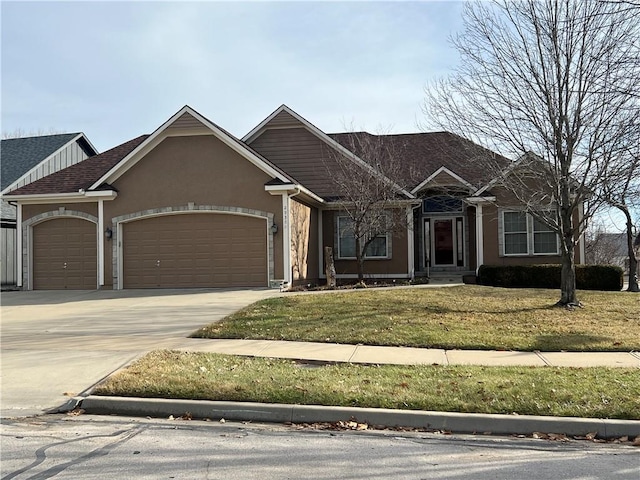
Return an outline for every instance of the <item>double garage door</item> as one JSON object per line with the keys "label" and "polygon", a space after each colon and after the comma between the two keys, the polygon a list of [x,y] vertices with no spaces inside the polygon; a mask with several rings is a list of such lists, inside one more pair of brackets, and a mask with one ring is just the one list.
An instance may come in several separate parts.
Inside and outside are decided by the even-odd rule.
{"label": "double garage door", "polygon": [[[266,220],[258,218],[226,214],[180,214],[154,217],[122,224],[123,288],[182,288],[205,287],[263,287],[268,285]],[[33,226],[33,289],[97,289],[97,255],[96,224],[76,218],[59,218]],[[105,248],[111,248],[111,242],[106,242]]]}
{"label": "double garage door", "polygon": [[267,263],[266,224],[265,219],[229,214],[179,214],[147,218],[123,224],[123,288],[167,288],[268,286]]}

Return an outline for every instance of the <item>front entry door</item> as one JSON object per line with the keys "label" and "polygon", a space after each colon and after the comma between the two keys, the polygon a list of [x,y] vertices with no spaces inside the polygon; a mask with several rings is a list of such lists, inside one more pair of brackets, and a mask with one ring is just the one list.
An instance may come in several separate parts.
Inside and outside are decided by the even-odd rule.
{"label": "front entry door", "polygon": [[455,258],[454,254],[455,246],[455,233],[454,228],[455,222],[451,219],[434,219],[432,231],[433,237],[433,256],[434,266],[451,266],[455,265]]}

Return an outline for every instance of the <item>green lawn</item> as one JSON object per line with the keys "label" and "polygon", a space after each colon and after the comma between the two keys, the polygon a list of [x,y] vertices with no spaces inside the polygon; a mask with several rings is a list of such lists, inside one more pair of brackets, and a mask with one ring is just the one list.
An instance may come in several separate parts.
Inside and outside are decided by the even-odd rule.
{"label": "green lawn", "polygon": [[301,404],[331,405],[483,413],[568,416],[627,419],[640,419],[640,376],[637,369],[526,367],[436,366],[371,366],[348,364],[317,366],[301,365],[288,360],[231,356],[206,353],[183,353],[172,351],[156,351],[145,356],[126,369],[110,377],[93,392],[99,395],[105,395]]}
{"label": "green lawn", "polygon": [[454,349],[487,349],[533,351],[621,351],[640,350],[640,295],[626,292],[608,292],[580,291],[579,297],[585,307],[572,310],[554,307],[559,295],[558,290],[528,289],[508,289],[466,285],[461,287],[376,290],[377,289],[286,296],[258,302],[221,321],[207,326],[194,333],[194,337],[290,340],[355,344],[407,346]]}

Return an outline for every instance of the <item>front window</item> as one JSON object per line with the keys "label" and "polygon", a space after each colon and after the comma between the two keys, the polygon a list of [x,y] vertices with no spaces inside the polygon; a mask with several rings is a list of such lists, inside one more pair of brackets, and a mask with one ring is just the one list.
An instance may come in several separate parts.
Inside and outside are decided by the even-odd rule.
{"label": "front window", "polygon": [[[356,258],[356,244],[352,218],[341,216],[337,218],[338,238],[338,258],[347,259]],[[383,234],[375,237],[368,245],[365,252],[365,258],[388,258],[388,234]],[[366,241],[364,238],[362,241]]]}
{"label": "front window", "polygon": [[558,248],[557,235],[544,223],[534,218],[533,221],[533,250],[534,254],[557,254]]}
{"label": "front window", "polygon": [[556,233],[545,223],[533,216],[524,212],[516,211],[502,211],[502,240],[503,252],[505,256],[538,255],[558,255],[558,241]]}
{"label": "front window", "polygon": [[504,251],[505,255],[520,255],[528,253],[528,242],[527,215],[523,212],[504,212],[503,222],[504,226]]}

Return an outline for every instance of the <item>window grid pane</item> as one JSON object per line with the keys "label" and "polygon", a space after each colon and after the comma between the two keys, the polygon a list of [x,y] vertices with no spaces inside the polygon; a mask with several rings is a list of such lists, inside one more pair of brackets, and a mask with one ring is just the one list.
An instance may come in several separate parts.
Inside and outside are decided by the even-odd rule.
{"label": "window grid pane", "polygon": [[534,253],[557,253],[557,244],[556,237],[555,233],[551,232],[543,232],[539,233],[534,233]]}
{"label": "window grid pane", "polygon": [[528,254],[527,241],[527,233],[505,233],[504,239],[505,241],[504,246],[505,254],[509,255],[520,254]]}
{"label": "window grid pane", "polygon": [[368,245],[365,253],[366,257],[387,257],[387,236],[378,236]]}
{"label": "window grid pane", "polygon": [[553,254],[557,253],[557,238],[555,233],[546,224],[535,218],[533,222],[534,238],[534,253],[540,254],[541,253],[549,253]]}

